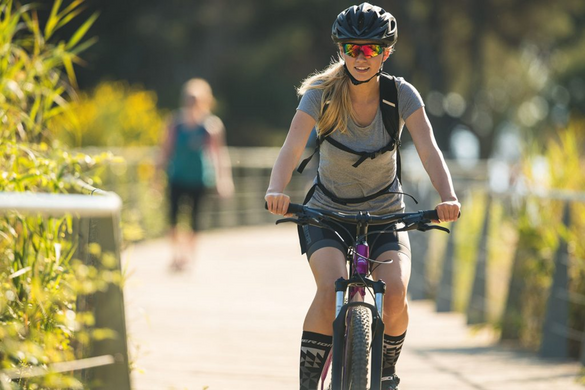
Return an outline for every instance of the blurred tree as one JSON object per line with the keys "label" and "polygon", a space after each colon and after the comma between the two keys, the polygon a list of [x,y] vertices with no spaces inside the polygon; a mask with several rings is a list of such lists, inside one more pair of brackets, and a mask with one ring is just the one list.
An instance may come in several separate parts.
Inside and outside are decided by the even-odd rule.
{"label": "blurred tree", "polygon": [[[120,1],[88,0],[89,7],[102,12],[93,30],[100,40],[87,56],[88,66],[77,73],[81,88],[91,88],[103,80],[126,80],[157,92],[161,106],[168,108],[176,107],[181,83],[193,76],[208,78],[217,93],[220,113],[226,124],[229,143],[233,145],[277,145],[283,140],[297,102],[294,88],[310,73],[327,65],[336,53],[330,39],[330,27],[337,13],[354,2],[347,1],[316,0],[309,3],[295,0],[277,0],[269,2],[254,0],[181,1],[131,0]],[[450,133],[459,123],[469,127],[482,141],[481,155],[488,158],[500,129],[515,126],[536,134],[552,124],[564,125],[571,111],[581,106],[585,100],[585,32],[585,3],[581,0],[485,0],[480,2],[468,0],[412,0],[404,3],[383,0],[376,3],[397,16],[399,28],[397,51],[385,66],[386,71],[405,77],[421,91],[442,148],[448,150]]]}

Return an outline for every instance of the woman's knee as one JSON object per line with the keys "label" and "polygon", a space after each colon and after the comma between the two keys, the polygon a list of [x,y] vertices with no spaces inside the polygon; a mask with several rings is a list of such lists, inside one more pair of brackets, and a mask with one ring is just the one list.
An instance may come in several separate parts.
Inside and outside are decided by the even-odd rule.
{"label": "woman's knee", "polygon": [[384,322],[389,325],[408,317],[408,301],[405,299],[385,299],[384,306]]}
{"label": "woman's knee", "polygon": [[394,288],[392,289],[388,289],[385,295],[384,300],[384,305],[386,310],[391,310],[396,312],[400,312],[406,309],[408,305],[407,298],[407,293],[406,289],[400,289]]}

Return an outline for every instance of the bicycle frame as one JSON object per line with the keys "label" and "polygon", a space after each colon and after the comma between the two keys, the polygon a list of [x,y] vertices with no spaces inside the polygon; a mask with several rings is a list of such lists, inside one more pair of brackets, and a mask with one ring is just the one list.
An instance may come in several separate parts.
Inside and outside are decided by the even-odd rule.
{"label": "bicycle frame", "polygon": [[[329,366],[332,370],[331,381],[331,390],[338,390],[345,389],[348,384],[343,382],[350,371],[347,363],[344,359],[348,345],[343,343],[349,339],[348,330],[354,309],[359,309],[355,314],[356,324],[362,316],[363,307],[371,312],[371,337],[370,350],[365,352],[370,358],[371,363],[369,368],[370,390],[380,390],[381,384],[384,327],[383,318],[383,306],[386,287],[384,281],[374,281],[367,277],[369,268],[369,248],[366,240],[368,225],[380,225],[391,224],[396,232],[413,230],[426,231],[434,229],[450,233],[449,229],[431,224],[439,218],[436,210],[425,210],[409,213],[395,213],[382,216],[371,215],[367,212],[360,212],[356,214],[350,214],[311,208],[303,205],[291,203],[286,213],[295,214],[297,218],[286,218],[277,220],[276,223],[293,222],[299,225],[310,225],[321,226],[323,220],[329,219],[334,221],[356,223],[356,229],[355,242],[348,247],[346,258],[349,264],[348,279],[341,278],[336,281],[336,315],[333,324],[333,352],[329,355],[321,376],[321,390],[323,390]],[[374,292],[374,305],[368,303],[364,300],[366,288]]]}
{"label": "bicycle frame", "polygon": [[[367,232],[367,223],[357,223],[356,244],[348,249],[347,255],[350,266],[349,279],[340,278],[336,282],[336,314],[333,326],[333,346],[341,346],[343,341],[348,342],[348,326],[352,313],[351,309],[357,306],[363,306],[370,310],[372,317],[371,329],[372,339],[371,345],[370,390],[380,390],[382,373],[382,360],[384,327],[383,318],[383,304],[386,287],[383,281],[373,281],[367,277],[369,269],[369,247],[366,240]],[[349,362],[344,359],[347,345],[342,348],[334,348],[332,358],[332,372],[331,385],[333,390],[344,389],[348,387],[346,374]],[[375,306],[365,302],[365,289],[373,289],[375,296]]]}

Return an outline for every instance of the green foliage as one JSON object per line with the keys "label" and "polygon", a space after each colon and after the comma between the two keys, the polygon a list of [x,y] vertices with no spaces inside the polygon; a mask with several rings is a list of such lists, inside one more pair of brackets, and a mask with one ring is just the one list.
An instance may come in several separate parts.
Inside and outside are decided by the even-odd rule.
{"label": "green foliage", "polygon": [[[160,223],[160,209],[162,200],[161,187],[152,185],[155,174],[155,158],[150,147],[161,145],[164,129],[166,112],[158,109],[155,94],[123,82],[102,82],[90,93],[81,93],[78,98],[70,104],[70,109],[65,114],[51,121],[51,128],[57,139],[71,147],[103,147],[114,148],[124,155],[105,169],[100,171],[99,177],[107,188],[115,189],[125,205],[122,211],[123,235],[125,240],[131,242],[138,241],[146,237],[158,237],[166,230],[166,224]],[[107,154],[102,156],[113,160],[111,155]]]}
{"label": "green foliage", "polygon": [[[585,301],[577,299],[583,296],[585,289],[583,278],[585,274],[585,244],[582,239],[585,233],[585,206],[583,202],[573,201],[570,207],[570,220],[568,226],[563,222],[564,201],[547,198],[528,197],[520,209],[517,221],[517,226],[519,238],[517,250],[517,272],[523,283],[523,287],[520,299],[522,303],[521,312],[514,321],[520,343],[532,349],[537,349],[540,343],[544,314],[554,271],[554,263],[557,249],[562,238],[569,243],[569,263],[570,280],[567,295],[571,299],[569,328],[583,332],[585,315]],[[582,174],[585,164],[583,152],[583,123],[573,123],[566,129],[559,131],[557,136],[546,143],[532,148],[534,154],[527,155],[522,165],[527,187],[533,190],[567,190],[582,194],[585,190],[585,180]],[[571,340],[571,353],[576,357],[580,346],[580,341]]]}
{"label": "green foliage", "polygon": [[[95,27],[100,39],[96,45],[94,67],[79,71],[80,84],[91,87],[106,79],[127,80],[156,91],[162,106],[172,108],[177,106],[180,87],[190,77],[203,77],[209,80],[219,100],[219,113],[226,125],[229,144],[235,146],[281,146],[297,103],[294,89],[306,75],[326,66],[336,51],[330,37],[331,24],[342,9],[355,3],[350,1],[319,0],[315,2],[247,0],[235,2],[166,0],[164,8],[159,0],[142,0],[139,7],[129,7],[127,2],[93,2],[94,9],[103,11]],[[378,3],[397,18],[399,33],[397,52],[385,63],[385,71],[404,77],[419,89],[430,111],[433,106],[441,109],[430,113],[440,146],[448,148],[449,133],[457,121],[477,132],[482,141],[483,157],[488,157],[502,122],[508,121],[536,133],[546,129],[549,121],[565,124],[568,112],[577,113],[584,103],[585,55],[584,4],[582,0],[486,1],[432,1],[414,0]],[[454,118],[443,111],[448,93],[458,93],[464,100],[467,109],[461,117]],[[441,100],[430,99],[430,91],[439,93]]]}
{"label": "green foliage", "polygon": [[[463,209],[462,217],[454,226],[457,245],[456,254],[454,301],[456,310],[466,311],[474,277],[475,263],[481,249],[479,245],[485,217],[489,215],[489,230],[487,234],[487,309],[488,321],[495,329],[499,329],[503,340],[515,340],[528,349],[537,350],[540,346],[544,319],[557,257],[564,255],[557,252],[562,239],[568,243],[569,284],[564,294],[569,301],[570,310],[568,327],[573,333],[567,335],[570,355],[577,358],[581,352],[581,339],[574,336],[585,330],[585,243],[585,203],[582,199],[585,189],[585,177],[582,173],[585,168],[585,122],[573,121],[566,129],[560,129],[545,142],[535,142],[527,148],[528,152],[520,163],[519,187],[528,192],[513,197],[493,195],[491,206],[487,209],[485,190],[469,191],[462,201]],[[433,250],[430,255],[439,259],[444,250],[443,244],[435,241],[431,243]],[[567,204],[563,197],[571,199],[568,224],[562,219]],[[432,280],[437,280],[441,271],[433,270]]]}
{"label": "green foliage", "polygon": [[168,231],[168,222],[160,216],[166,216],[166,201],[165,197],[166,177],[156,167],[158,149],[151,147],[122,148],[119,152],[124,159],[123,163],[110,166],[102,175],[104,187],[112,189],[122,199],[124,206],[122,210],[123,236],[126,243],[161,237]]}
{"label": "green foliage", "polygon": [[[94,323],[91,313],[78,307],[81,296],[106,288],[107,283],[120,281],[120,276],[106,267],[103,271],[83,264],[74,257],[79,245],[73,235],[75,221],[69,216],[51,218],[7,212],[0,219],[0,346],[0,389],[38,389],[83,388],[83,384],[70,373],[51,372],[51,364],[80,358],[90,340],[103,330],[89,328]],[[71,178],[81,178],[91,181],[88,176],[96,174],[101,164],[115,159],[108,153],[97,156],[68,152],[51,139],[50,122],[67,113],[69,96],[73,95],[76,82],[73,65],[81,61],[78,55],[92,44],[92,40],[81,41],[98,15],[92,15],[65,41],[56,40],[56,33],[82,12],[82,0],[77,0],[64,5],[61,0],[56,0],[43,26],[34,5],[15,6],[11,0],[1,0],[0,5],[0,170],[0,192],[39,192],[66,193],[71,191]]]}
{"label": "green foliage", "polygon": [[102,146],[118,147],[139,146],[152,146],[160,144],[164,124],[163,113],[156,108],[156,95],[137,87],[131,87],[122,82],[102,82],[90,94],[82,93],[77,100],[73,102],[67,114],[59,118],[52,123],[52,128],[58,138],[71,147]]}

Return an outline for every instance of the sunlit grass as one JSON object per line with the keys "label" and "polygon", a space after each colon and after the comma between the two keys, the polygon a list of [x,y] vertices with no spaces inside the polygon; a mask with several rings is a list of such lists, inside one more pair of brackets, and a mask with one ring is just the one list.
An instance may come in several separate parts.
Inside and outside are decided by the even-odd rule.
{"label": "sunlit grass", "polygon": [[[77,257],[79,244],[74,235],[74,221],[71,216],[57,217],[26,216],[13,212],[2,214],[0,221],[0,387],[14,389],[86,388],[72,372],[50,372],[55,363],[75,360],[82,357],[90,341],[114,336],[108,329],[93,329],[94,320],[91,310],[79,307],[80,296],[103,290],[110,283],[121,283],[120,273],[107,266],[107,253],[94,257],[95,265],[84,264]],[[95,41],[83,38],[98,16],[90,15],[67,41],[58,41],[55,33],[83,11],[82,0],[66,3],[56,0],[46,21],[40,22],[34,4],[19,5],[9,0],[1,0],[0,5],[0,156],[0,192],[35,192],[66,193],[71,191],[70,178],[88,178],[106,161],[113,161],[110,153],[92,156],[67,150],[56,144],[51,136],[50,123],[67,112],[71,96],[75,95],[76,81],[72,66],[82,61],[78,55]],[[28,377],[23,374],[32,371],[42,374]]]}

